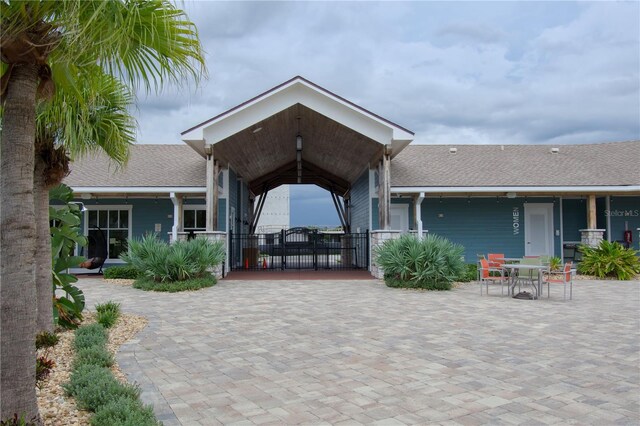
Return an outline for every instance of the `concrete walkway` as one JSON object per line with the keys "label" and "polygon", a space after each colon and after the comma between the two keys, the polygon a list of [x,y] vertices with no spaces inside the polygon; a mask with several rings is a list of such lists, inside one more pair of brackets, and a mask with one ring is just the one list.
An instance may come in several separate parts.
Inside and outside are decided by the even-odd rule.
{"label": "concrete walkway", "polygon": [[177,294],[152,293],[108,284],[102,280],[82,279],[79,286],[85,291],[90,310],[95,303],[113,300],[122,303],[123,311],[148,316],[149,326],[122,348],[117,358],[122,369],[143,388],[143,401],[153,404],[159,419],[167,425],[244,424],[464,424],[640,424],[640,282],[576,281],[573,301],[563,303],[561,288],[555,289],[555,298],[532,301],[499,297],[500,289],[491,288],[493,295],[481,297],[476,284],[449,292],[419,292],[385,288],[379,281],[221,281],[217,286],[202,291]]}

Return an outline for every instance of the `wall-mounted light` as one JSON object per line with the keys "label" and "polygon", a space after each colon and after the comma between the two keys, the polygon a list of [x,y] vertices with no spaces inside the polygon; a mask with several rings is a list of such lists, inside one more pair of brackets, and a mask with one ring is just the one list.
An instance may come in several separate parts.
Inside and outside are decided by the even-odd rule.
{"label": "wall-mounted light", "polygon": [[516,198],[516,195],[518,195],[514,192],[507,192],[506,195],[507,198],[511,199]]}
{"label": "wall-mounted light", "polygon": [[255,134],[261,131],[262,129],[262,127],[258,127],[256,128],[251,132]]}
{"label": "wall-mounted light", "polygon": [[84,204],[83,202],[70,202],[73,204],[77,205],[80,209],[81,212],[84,212],[88,210]]}

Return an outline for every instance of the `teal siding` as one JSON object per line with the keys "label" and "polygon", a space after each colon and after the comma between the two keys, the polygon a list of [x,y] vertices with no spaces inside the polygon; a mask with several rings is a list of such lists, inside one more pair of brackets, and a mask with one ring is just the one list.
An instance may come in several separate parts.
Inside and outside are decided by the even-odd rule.
{"label": "teal siding", "polygon": [[[525,255],[524,227],[525,223],[524,199],[488,198],[445,198],[441,201],[437,198],[426,198],[421,205],[423,228],[431,233],[443,236],[455,243],[465,246],[465,260],[469,263],[475,263],[477,254],[485,254],[491,252],[503,253],[509,257],[520,257]],[[554,247],[554,254],[560,254],[560,237],[555,235],[555,231],[559,229],[559,203],[552,198],[528,198],[529,203],[553,203]],[[519,233],[514,233],[514,218],[513,211],[517,206],[519,213]]]}
{"label": "teal siding", "polygon": [[[88,200],[75,200],[83,202],[86,206],[93,205],[107,206],[110,205],[132,205],[132,237],[139,238],[146,234],[155,232],[155,224],[161,224],[161,230],[158,236],[163,240],[168,241],[173,224],[173,204],[170,199],[162,198],[155,199],[115,198],[110,199]],[[225,230],[226,218],[226,200],[220,198],[218,212],[218,225],[220,230]],[[205,199],[189,198],[184,203],[185,206],[192,205],[201,205],[205,204]]]}
{"label": "teal siding", "polygon": [[108,199],[76,200],[83,202],[86,206],[93,205],[105,206],[114,205],[131,205],[132,225],[131,233],[134,238],[139,238],[143,236],[147,233],[155,233],[155,224],[161,224],[161,230],[158,234],[162,240],[168,241],[168,235],[173,225],[173,218],[168,216],[173,216],[173,204],[170,199],[162,198],[155,199],[115,198]]}
{"label": "teal siding", "polygon": [[[391,198],[391,204],[405,204],[409,205],[408,211],[409,219],[409,229],[412,230],[415,228],[415,221],[414,204],[412,198]],[[374,230],[379,229],[379,198],[372,198],[372,229]],[[427,229],[423,224],[423,229]]]}
{"label": "teal siding", "polygon": [[360,232],[365,232],[369,227],[369,171],[367,168],[360,176],[353,185],[351,189],[351,231],[355,233],[359,227]]}
{"label": "teal siding", "polygon": [[583,198],[578,199],[563,199],[563,237],[564,241],[572,241],[577,242],[581,241],[581,234],[579,230],[587,228],[587,201]]}
{"label": "teal siding", "polygon": [[640,251],[640,231],[637,229],[640,228],[640,197],[636,196],[613,196],[610,201],[611,215],[611,237],[612,241],[618,241],[623,240],[623,233],[625,228],[632,231],[633,241],[633,248]]}

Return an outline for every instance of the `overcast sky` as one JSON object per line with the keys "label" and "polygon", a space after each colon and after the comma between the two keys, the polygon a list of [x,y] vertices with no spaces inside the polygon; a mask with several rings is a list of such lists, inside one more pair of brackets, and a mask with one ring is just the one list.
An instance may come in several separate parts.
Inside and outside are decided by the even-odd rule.
{"label": "overcast sky", "polygon": [[[161,95],[139,96],[139,143],[180,143],[179,133],[299,74],[333,92],[416,133],[415,143],[461,144],[560,143],[586,143],[640,139],[640,2],[397,2],[309,2],[187,2],[181,3],[197,26],[206,53],[209,76],[197,89],[167,90]],[[293,187],[291,197],[315,198],[317,191],[297,191]]]}

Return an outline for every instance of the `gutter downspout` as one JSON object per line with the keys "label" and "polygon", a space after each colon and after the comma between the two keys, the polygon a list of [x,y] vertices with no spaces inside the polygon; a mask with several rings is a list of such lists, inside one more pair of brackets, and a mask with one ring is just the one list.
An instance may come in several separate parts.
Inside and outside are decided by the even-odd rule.
{"label": "gutter downspout", "polygon": [[415,216],[417,227],[418,237],[419,241],[423,239],[423,224],[421,218],[421,204],[425,197],[425,193],[424,192],[420,192],[415,202]]}

